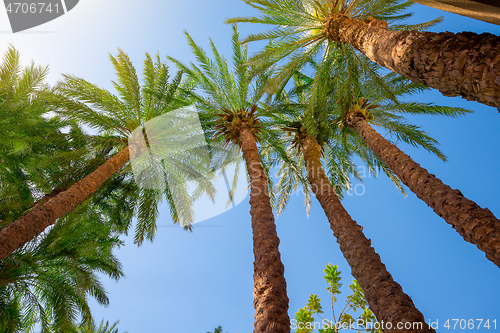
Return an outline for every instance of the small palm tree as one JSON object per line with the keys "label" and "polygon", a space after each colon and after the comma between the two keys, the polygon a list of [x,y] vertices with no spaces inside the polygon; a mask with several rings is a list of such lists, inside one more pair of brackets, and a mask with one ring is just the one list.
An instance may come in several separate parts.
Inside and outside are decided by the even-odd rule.
{"label": "small palm tree", "polygon": [[250,182],[250,212],[252,219],[254,258],[254,284],[255,332],[290,332],[290,322],[288,314],[288,300],[284,275],[284,268],[280,257],[278,238],[268,190],[269,178],[261,163],[258,144],[261,139],[267,137],[262,118],[259,118],[260,109],[257,104],[263,95],[266,82],[266,75],[262,74],[253,81],[248,68],[243,66],[247,60],[247,48],[239,44],[236,26],[233,26],[232,40],[234,73],[230,71],[227,62],[211,40],[211,47],[215,60],[210,60],[203,50],[193,40],[190,35],[186,33],[190,45],[198,61],[199,66],[192,64],[188,66],[175,59],[170,59],[195,82],[199,92],[195,96],[196,104],[200,109],[201,117],[206,120],[206,134],[214,140],[223,140],[227,146],[233,145],[241,148],[246,165]]}
{"label": "small palm tree", "polygon": [[[217,326],[219,327],[215,328],[213,333],[223,333],[223,329],[222,326]],[[206,333],[210,333],[212,332],[208,332]]]}
{"label": "small palm tree", "polygon": [[[59,218],[72,211],[90,196],[114,174],[120,170],[132,177],[128,164],[130,157],[128,141],[131,134],[150,120],[188,104],[182,97],[178,88],[184,84],[181,80],[182,73],[178,73],[171,82],[167,66],[157,57],[156,62],[147,54],[144,63],[144,86],[140,85],[135,69],[127,55],[121,49],[117,57],[110,56],[119,80],[113,84],[119,93],[119,97],[80,78],[68,75],[53,91],[44,94],[44,98],[52,104],[59,116],[101,131],[99,136],[80,136],[80,140],[86,140],[88,147],[71,151],[62,155],[63,158],[89,159],[93,161],[93,171],[89,174],[88,167],[78,169],[85,177],[45,203],[36,206],[30,211],[0,231],[0,261],[41,232]],[[178,177],[176,192],[182,193],[184,206],[175,206],[169,186],[164,186],[163,191],[159,189],[139,189],[135,207],[138,218],[135,241],[140,244],[145,238],[152,240],[156,229],[155,223],[158,213],[157,205],[164,195],[169,203],[172,218],[187,228],[190,222],[189,205],[191,198],[187,195],[186,183],[182,177]],[[177,170],[173,162],[169,167],[173,169],[172,173],[188,177],[187,173]],[[94,165],[97,160],[103,161],[101,165]],[[180,163],[179,169],[185,165]]]}
{"label": "small palm tree", "polygon": [[404,12],[412,3],[408,1],[394,0],[294,0],[290,1],[270,0],[242,0],[263,13],[261,17],[240,17],[227,20],[227,22],[246,22],[268,24],[276,26],[273,30],[247,37],[245,41],[268,39],[276,39],[277,43],[259,56],[264,56],[274,62],[286,56],[291,56],[287,68],[299,67],[304,58],[316,53],[322,46],[329,48],[343,48],[345,44],[349,49],[358,51],[371,60],[404,76],[415,82],[437,89],[446,96],[459,96],[500,109],[500,91],[498,84],[500,74],[498,70],[500,37],[490,34],[477,35],[471,32],[455,33],[445,32],[440,33],[422,32],[416,30],[428,26],[430,22],[423,25],[411,26],[387,25],[392,22],[406,18],[412,15]]}

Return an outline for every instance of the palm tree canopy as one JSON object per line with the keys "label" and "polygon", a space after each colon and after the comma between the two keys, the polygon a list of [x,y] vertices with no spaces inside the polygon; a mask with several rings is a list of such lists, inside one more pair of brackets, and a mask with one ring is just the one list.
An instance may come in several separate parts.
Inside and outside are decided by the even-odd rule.
{"label": "palm tree canopy", "polygon": [[20,53],[11,45],[0,64],[0,130],[2,134],[2,139],[0,143],[0,195],[1,225],[4,225],[18,218],[22,212],[29,208],[37,198],[41,196],[45,189],[44,185],[43,174],[37,166],[48,155],[65,144],[66,138],[59,130],[68,124],[57,118],[48,118],[44,116],[50,111],[50,106],[40,98],[41,93],[46,87],[44,79],[48,72],[48,68],[32,64],[22,70],[20,63]]}
{"label": "palm tree canopy", "polygon": [[324,59],[330,58],[335,60],[338,66],[343,66],[354,72],[363,71],[368,74],[376,76],[369,66],[370,62],[365,56],[361,55],[350,46],[342,43],[332,42],[324,27],[330,16],[334,13],[344,14],[360,20],[373,18],[391,23],[391,29],[400,30],[425,29],[441,21],[441,18],[417,25],[409,25],[401,24],[402,20],[412,16],[407,10],[413,2],[398,0],[353,0],[349,1],[339,0],[294,0],[290,1],[276,0],[242,0],[262,13],[259,17],[239,17],[227,19],[226,23],[246,22],[272,25],[276,28],[260,33],[252,34],[245,38],[242,42],[269,40],[270,44],[262,51],[250,59],[249,63],[260,69],[265,68],[285,58],[288,60],[280,67],[273,81],[274,89],[283,88],[293,73],[303,68],[305,64],[316,56],[320,56]]}
{"label": "palm tree canopy", "polygon": [[[251,121],[254,135],[262,149],[261,160],[271,151],[286,156],[277,135],[278,128],[274,127],[270,118],[266,116],[265,106],[262,101],[266,93],[266,89],[271,73],[267,71],[261,72],[257,75],[253,75],[250,67],[246,66],[248,59],[248,50],[246,45],[240,44],[236,25],[233,25],[232,45],[233,51],[231,60],[235,71],[231,70],[227,61],[218,51],[214,42],[210,39],[210,45],[214,60],[210,59],[202,48],[196,44],[190,35],[186,32],[187,39],[199,64],[198,66],[192,63],[187,65],[173,58],[169,58],[174,63],[195,82],[197,90],[192,97],[200,111],[200,117],[204,120],[203,123],[206,136],[214,140],[226,139],[226,143],[231,143],[226,151],[231,152],[235,149],[239,151],[237,138],[230,132],[236,127],[232,123]],[[268,179],[268,187],[273,188],[272,179],[266,175]],[[268,168],[264,162],[265,171],[268,172]],[[273,200],[272,190],[270,192],[271,200]],[[233,182],[232,191],[237,182]]]}
{"label": "palm tree canopy", "polygon": [[[404,191],[400,181],[394,174],[365,144],[356,132],[344,124],[349,111],[354,109],[363,110],[369,122],[378,127],[396,140],[422,147],[443,160],[447,159],[437,146],[437,142],[416,126],[408,123],[404,115],[430,114],[435,115],[458,116],[469,112],[461,108],[445,107],[431,104],[404,100],[409,96],[428,88],[413,83],[399,75],[392,73],[377,77],[375,83],[372,75],[348,75],[347,70],[339,73],[329,68],[330,72],[324,69],[326,63],[319,64],[313,61],[308,61],[316,70],[314,79],[301,72],[294,74],[294,87],[287,93],[279,93],[273,104],[274,112],[270,113],[276,125],[284,129],[288,134],[281,134],[281,140],[287,145],[291,160],[296,160],[296,164],[302,166],[297,170],[304,170],[304,163],[301,158],[300,139],[305,132],[314,136],[322,148],[325,169],[338,195],[342,197],[343,192],[351,189],[351,177],[362,181],[354,158],[358,157],[375,177],[380,171],[384,172],[404,194]],[[297,171],[287,163],[281,163],[277,155],[281,177],[277,187],[277,206],[278,212],[282,211],[292,191],[296,191],[299,183],[292,175]],[[308,184],[302,184],[305,193],[310,193]],[[305,197],[307,207],[310,196]]]}
{"label": "palm tree canopy", "polygon": [[234,67],[234,71],[231,70],[227,61],[218,51],[214,42],[210,38],[210,45],[214,60],[210,59],[202,48],[196,44],[190,35],[185,32],[189,44],[200,66],[198,66],[192,63],[188,66],[173,58],[168,58],[173,62],[196,83],[196,87],[201,91],[194,95],[195,101],[202,111],[204,116],[211,114],[214,119],[224,108],[235,114],[243,109],[251,107],[253,105],[258,104],[265,92],[263,82],[269,74],[263,72],[258,78],[253,78],[250,74],[249,67],[245,65],[248,59],[248,50],[247,46],[242,46],[239,41],[239,34],[236,27],[233,24],[232,46],[233,50],[232,59],[232,63]]}
{"label": "palm tree canopy", "polygon": [[[110,56],[118,78],[113,84],[118,94],[116,95],[85,80],[71,75],[64,75],[64,80],[59,82],[53,91],[45,96],[57,108],[56,113],[63,119],[68,119],[97,131],[99,135],[86,135],[87,146],[71,151],[71,156],[87,156],[98,157],[104,161],[121,149],[131,144],[132,134],[138,130],[144,132],[147,123],[172,111],[188,105],[189,101],[184,98],[182,87],[189,91],[189,83],[182,80],[182,72],[178,72],[171,80],[167,65],[157,55],[155,60],[147,53],[144,62],[142,85],[130,58],[120,49],[117,57]],[[152,240],[156,230],[155,222],[158,216],[158,204],[165,197],[170,209],[172,219],[189,229],[192,217],[190,209],[192,198],[187,191],[187,180],[198,180],[194,170],[190,173],[182,170],[188,166],[181,159],[191,159],[196,160],[196,156],[187,156],[176,154],[178,159],[168,164],[164,161],[152,159],[153,168],[158,167],[163,176],[160,188],[147,188],[135,186],[136,193],[135,211],[137,218],[135,241],[140,244],[146,239]],[[129,179],[137,175],[132,172],[131,164],[127,163],[122,172]],[[166,172],[176,180],[176,187],[167,185]],[[183,200],[174,200],[174,195],[181,196]],[[66,155],[61,158],[71,157]]]}

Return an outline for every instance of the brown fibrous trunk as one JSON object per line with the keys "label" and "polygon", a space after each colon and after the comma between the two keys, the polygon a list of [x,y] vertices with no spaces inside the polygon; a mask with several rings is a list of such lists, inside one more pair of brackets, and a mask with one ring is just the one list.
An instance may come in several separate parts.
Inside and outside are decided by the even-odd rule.
{"label": "brown fibrous trunk", "polygon": [[279,250],[280,241],[277,235],[276,227],[269,196],[267,180],[259,158],[256,140],[249,125],[243,124],[238,135],[250,180],[250,211],[252,221],[254,260],[254,300],[255,314],[254,333],[289,333],[291,328],[288,313],[289,301],[286,290],[286,282],[284,276],[284,269]]}
{"label": "brown fibrous trunk", "polygon": [[62,217],[73,210],[82,203],[129,160],[129,148],[125,147],[90,174],[70,187],[69,189],[60,193],[43,203],[37,202],[31,211],[25,214],[15,221],[0,230],[0,261],[9,256],[12,252],[22,247],[29,241],[41,233],[49,226],[55,223],[58,218]]}
{"label": "brown fibrous trunk", "polygon": [[448,223],[468,242],[476,245],[481,251],[485,252],[487,258],[500,268],[500,222],[489,209],[479,207],[474,201],[465,198],[459,190],[453,189],[415,162],[398,148],[375,131],[362,116],[352,116],[347,119],[349,126],[354,128],[367,145],[399,178],[406,186]]}
{"label": "brown fibrous trunk", "polygon": [[325,23],[324,28],[328,38],[332,41],[346,43],[352,46],[374,62],[406,77],[416,83],[420,83],[439,90],[444,96],[461,96],[467,100],[476,101],[497,108],[500,112],[500,37],[489,33],[478,34],[470,32],[455,33],[447,32],[440,33],[412,31],[392,31],[387,28],[387,22],[374,20],[357,20],[338,13],[333,13]]}

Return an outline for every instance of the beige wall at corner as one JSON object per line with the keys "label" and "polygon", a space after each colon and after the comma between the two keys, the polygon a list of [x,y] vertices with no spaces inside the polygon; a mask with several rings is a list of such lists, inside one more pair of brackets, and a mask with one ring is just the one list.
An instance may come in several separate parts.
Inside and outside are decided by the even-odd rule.
{"label": "beige wall at corner", "polygon": [[480,0],[476,1],[472,0],[410,0],[416,3],[429,6],[438,9],[450,12],[480,20],[498,25],[500,25],[500,1],[492,0]]}

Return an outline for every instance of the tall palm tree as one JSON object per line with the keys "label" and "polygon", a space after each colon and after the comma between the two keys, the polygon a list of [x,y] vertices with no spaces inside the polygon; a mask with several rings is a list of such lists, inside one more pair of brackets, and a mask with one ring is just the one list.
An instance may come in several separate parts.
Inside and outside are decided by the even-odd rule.
{"label": "tall palm tree", "polygon": [[[282,127],[289,135],[282,135],[282,141],[288,144],[288,152],[292,159],[300,160],[301,169],[293,169],[286,163],[282,163],[279,172],[282,176],[277,187],[277,205],[278,211],[282,210],[291,191],[295,190],[300,180],[294,173],[305,171],[308,184],[301,183],[306,195],[310,190],[315,194],[329,220],[331,228],[343,254],[351,268],[352,275],[357,279],[364,290],[369,304],[379,321],[390,322],[396,327],[397,322],[421,323],[424,331],[433,332],[427,325],[423,316],[413,303],[411,299],[394,280],[358,224],[351,217],[342,205],[339,196],[350,187],[349,173],[359,177],[351,157],[358,156],[372,172],[383,171],[399,186],[399,181],[385,165],[365,146],[360,138],[351,135],[347,136],[337,127],[333,131],[331,124],[337,122],[339,114],[333,103],[322,103],[321,99],[338,97],[327,89],[323,89],[313,103],[310,91],[304,92],[304,86],[311,86],[313,80],[299,72],[295,77],[296,88],[292,89],[290,94],[281,94],[270,112],[275,120],[275,124]],[[405,123],[403,119],[396,117],[391,118],[391,124],[380,117],[379,121],[392,132],[398,129],[396,133],[414,145],[419,145],[444,158],[435,145],[434,141],[415,127]],[[400,107],[406,107],[408,111],[422,109],[431,113],[435,107],[421,103],[406,103]],[[386,86],[392,86],[397,96],[416,88],[414,84],[399,86],[388,82]],[[315,135],[310,134],[305,122],[308,113],[313,113]],[[334,76],[338,86],[342,83],[342,75],[336,72]],[[365,82],[367,89],[373,85],[369,82]],[[441,110],[452,114],[452,110]],[[322,121],[330,125],[325,127]],[[388,78],[395,78],[390,73]]]}
{"label": "tall palm tree", "polygon": [[[182,85],[181,80],[182,73],[178,73],[171,81],[166,64],[157,56],[156,62],[147,54],[144,63],[144,85],[140,85],[135,69],[127,55],[121,49],[117,57],[110,56],[118,77],[118,82],[113,83],[119,93],[119,97],[80,78],[68,75],[64,76],[64,81],[60,82],[54,90],[43,95],[46,100],[51,103],[60,117],[67,118],[100,131],[100,136],[85,136],[90,149],[77,149],[62,156],[80,159],[90,157],[94,161],[101,159],[102,164],[95,167],[91,173],[86,172],[85,177],[46,202],[35,206],[27,213],[0,230],[0,260],[4,259],[11,253],[39,234],[47,227],[82,203],[114,174],[120,170],[131,176],[128,165],[130,158],[128,141],[131,133],[151,119],[163,115],[172,110],[188,104],[181,96],[178,87]],[[157,205],[162,198],[163,193],[167,199],[174,221],[180,222],[185,226],[189,226],[189,208],[174,205],[171,189],[166,185],[163,191],[158,189],[141,189],[135,207],[138,217],[135,241],[140,244],[145,238],[152,239],[156,230],[155,223],[158,213]],[[180,180],[177,191],[184,195],[184,201],[189,207],[190,197],[185,194],[187,185]],[[177,173],[188,177],[184,171]]]}
{"label": "tall palm tree", "polygon": [[290,322],[288,314],[288,300],[284,275],[284,268],[280,256],[278,238],[268,190],[269,179],[261,163],[258,144],[260,139],[267,136],[261,120],[258,116],[260,111],[257,104],[263,95],[266,78],[264,74],[256,78],[254,84],[247,67],[243,66],[247,60],[247,48],[239,44],[237,26],[233,26],[232,44],[234,73],[230,70],[225,58],[221,56],[214,43],[210,42],[214,60],[210,60],[202,48],[197,45],[188,33],[185,34],[199,65],[188,66],[175,59],[170,59],[196,83],[199,91],[196,96],[196,104],[200,109],[201,116],[207,120],[206,124],[207,135],[214,140],[224,140],[227,145],[235,145],[241,148],[246,165],[250,184],[250,199],[253,236],[254,264],[254,302],[255,312],[254,333],[265,332],[290,332]]}
{"label": "tall palm tree", "polygon": [[[353,84],[352,80],[340,80],[338,75],[325,80],[319,80],[322,85],[321,91],[326,94],[330,94],[330,105],[338,116],[332,122],[332,126],[341,129],[342,137],[353,136],[363,142],[404,184],[448,223],[467,241],[474,244],[485,253],[487,258],[500,267],[500,222],[488,209],[482,208],[472,201],[464,197],[460,190],[454,190],[419,165],[371,127],[369,123],[383,128],[394,134],[398,140],[415,145],[411,138],[405,135],[405,131],[412,130],[408,124],[397,124],[402,114],[440,114],[452,116],[463,114],[465,110],[438,106],[427,106],[412,102],[403,102],[394,96],[411,93],[418,87],[396,75],[386,75],[387,81],[385,87],[378,86],[376,82],[370,78],[358,79],[357,84]],[[439,152],[432,148],[432,141],[420,141],[420,145],[439,156]],[[345,83],[346,88],[333,90],[326,87],[332,86],[335,81],[337,85]],[[392,94],[387,95],[387,86],[391,86],[395,89]],[[420,133],[415,138],[424,138]]]}
{"label": "tall palm tree", "polygon": [[487,258],[500,268],[500,222],[489,209],[480,207],[473,201],[468,199],[458,190],[453,189],[410,158],[407,154],[403,153],[398,147],[387,140],[371,127],[367,117],[369,114],[367,101],[362,100],[353,103],[346,111],[341,122],[354,130],[365,143],[401,180],[404,184],[448,223],[467,241],[477,246],[481,251],[485,252]]}
{"label": "tall palm tree", "polygon": [[[387,106],[396,111],[403,104],[397,100],[387,85],[377,73],[377,68],[366,62],[364,57],[356,53],[352,46],[329,41],[321,23],[325,16],[326,2],[293,1],[295,8],[291,13],[284,9],[290,7],[289,3],[276,1],[262,3],[258,8],[268,14],[262,18],[232,19],[238,21],[278,24],[284,25],[269,32],[249,36],[247,40],[278,38],[279,41],[270,45],[260,54],[255,56],[252,61],[264,67],[290,54],[290,61],[281,68],[274,85],[283,87],[292,73],[299,70],[316,55],[322,55],[321,65],[316,69],[315,85],[322,85],[322,89],[313,90],[335,91],[338,77],[328,80],[331,69],[339,70],[343,66],[348,69],[342,74],[347,82],[346,88],[332,101],[340,105],[339,118],[334,125],[344,126],[348,128],[358,128],[350,118],[355,120],[360,118],[351,116],[367,112],[361,111],[364,101],[357,105],[356,97],[366,97],[371,94],[368,88],[361,94],[359,88],[359,75],[366,75],[371,84],[370,88],[380,94],[386,95],[388,103],[383,109],[388,110]],[[399,157],[403,156],[399,150],[388,150],[387,141],[380,140],[375,131],[367,132],[368,127],[364,126],[361,137],[366,139],[368,145],[375,153],[418,197],[422,199],[459,232],[464,238],[486,253],[487,258],[500,267],[500,246],[499,221],[488,209],[484,209],[465,197],[457,190],[453,190],[415,163],[409,164],[409,156],[404,163]],[[362,18],[374,13],[381,19],[397,20],[410,15],[394,15],[407,7],[409,3],[389,2],[375,2],[363,3],[354,1],[350,7],[339,1],[333,9],[352,13]],[[309,118],[304,118],[310,134],[316,134]],[[426,113],[426,111],[416,108],[411,113]],[[385,112],[380,113],[386,118],[395,117]],[[350,117],[346,117],[348,110],[355,108]],[[429,22],[418,28],[426,27],[433,22]],[[408,29],[408,25],[395,28]],[[407,142],[404,136],[397,138]],[[389,151],[399,156],[388,155]],[[438,113],[446,109],[433,110]],[[375,137],[379,146],[375,147]],[[368,124],[356,121],[356,124]],[[369,138],[366,133],[372,133]],[[382,142],[385,145],[382,152]],[[307,21],[309,25],[303,25]],[[386,123],[393,126],[391,122]]]}
{"label": "tall palm tree", "polygon": [[[63,329],[68,330],[72,323],[81,313],[84,323],[90,323],[91,317],[87,302],[87,296],[94,296],[100,304],[107,304],[108,300],[100,283],[94,273],[98,271],[117,279],[122,275],[121,266],[111,252],[113,248],[121,244],[116,235],[127,230],[133,217],[134,203],[137,199],[133,181],[127,180],[127,175],[115,175],[89,199],[74,212],[62,218],[54,228],[39,235],[9,257],[0,262],[0,302],[1,332],[29,331],[36,322],[41,323],[44,332]],[[19,199],[18,195],[9,193],[9,183],[3,183],[0,192],[0,215],[3,223],[9,223],[11,216],[21,216],[25,206],[11,204],[10,199]],[[55,189],[29,206],[33,207],[40,204],[56,195],[61,189]],[[66,180],[57,178],[51,179],[57,184],[62,184],[66,181],[74,182],[71,176],[64,175]],[[41,167],[53,177],[54,171]],[[32,168],[23,167],[23,171],[33,172]],[[16,186],[31,186],[17,181]]]}
{"label": "tall palm tree", "polygon": [[[458,190],[454,190],[419,165],[371,127],[369,123],[383,128],[394,134],[398,140],[415,145],[411,138],[404,132],[413,131],[412,125],[397,122],[401,119],[401,114],[439,114],[453,116],[465,113],[464,109],[438,106],[423,105],[413,102],[402,102],[395,96],[408,93],[412,93],[417,86],[393,74],[386,76],[386,85],[378,86],[376,81],[371,78],[352,78],[340,81],[338,75],[332,76],[324,80],[319,79],[320,85],[318,89],[329,96],[331,107],[335,108],[338,117],[332,121],[332,125],[340,129],[343,136],[354,136],[362,140],[365,144],[404,184],[448,223],[467,241],[475,245],[486,254],[487,258],[500,268],[500,221],[487,208],[482,208],[473,201],[468,199]],[[413,140],[423,147],[443,158],[439,152],[432,147],[433,140],[426,140],[422,133],[416,133]],[[333,90],[326,87],[333,87],[334,81],[336,85],[344,83],[346,88]],[[388,88],[394,86],[394,91],[388,95]]]}
{"label": "tall palm tree", "polygon": [[322,167],[321,160],[321,147],[315,137],[304,133],[300,141],[306,166],[307,178],[330,223],[331,228],[343,254],[351,268],[351,272],[365,292],[365,296],[371,309],[379,321],[389,322],[393,324],[394,332],[405,332],[404,329],[396,328],[399,323],[411,323],[414,325],[419,322],[422,328],[421,332],[436,332],[426,324],[423,314],[416,307],[410,297],[404,292],[402,288],[393,278],[371,245],[371,241],[365,236],[360,225],[355,222],[344,208],[335,192],[335,188],[331,184]]}
{"label": "tall palm tree", "polygon": [[[402,288],[393,278],[372,246],[370,241],[363,233],[363,228],[354,221],[342,205],[334,187],[323,169],[321,160],[322,148],[315,137],[299,130],[297,134],[306,167],[306,173],[311,189],[325,212],[334,235],[345,258],[351,268],[351,273],[365,291],[365,296],[371,309],[379,321],[390,322],[396,327],[397,323],[421,323],[423,332],[434,332],[425,322],[424,316],[416,307],[410,297],[404,292]],[[395,329],[394,332],[405,332],[401,329]]]}
{"label": "tall palm tree", "polygon": [[250,36],[244,40],[249,41],[273,38],[278,40],[276,47],[268,50],[268,56],[276,58],[291,55],[292,62],[297,61],[305,54],[311,53],[322,44],[345,44],[357,50],[371,60],[418,83],[437,89],[445,96],[458,96],[495,107],[500,111],[500,74],[498,70],[500,55],[500,37],[487,33],[479,35],[471,32],[454,33],[446,32],[439,33],[423,32],[411,29],[422,27],[404,27],[393,25],[389,28],[388,22],[409,17],[410,14],[393,15],[405,10],[412,3],[399,0],[295,0],[290,1],[272,0],[242,0],[263,13],[261,17],[240,17],[227,20],[227,22],[247,22],[269,24],[277,26],[273,30]]}

